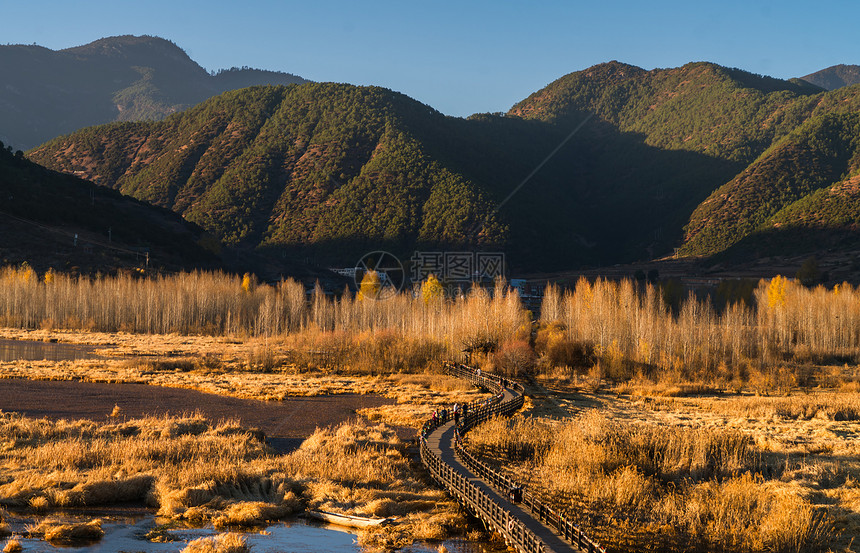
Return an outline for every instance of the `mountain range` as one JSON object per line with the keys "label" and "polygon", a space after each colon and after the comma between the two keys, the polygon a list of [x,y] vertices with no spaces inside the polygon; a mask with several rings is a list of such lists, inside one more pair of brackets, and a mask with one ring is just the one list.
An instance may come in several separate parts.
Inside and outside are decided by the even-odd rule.
{"label": "mountain range", "polygon": [[228,90],[261,84],[288,84],[306,82],[301,78],[291,74],[245,68],[234,68],[210,74],[194,61],[177,45],[162,38],[147,36],[120,36],[104,38],[85,45],[56,51],[35,45],[0,45],[0,72],[3,76],[3,85],[0,89],[0,140],[17,149],[28,149],[55,137],[87,126],[111,122],[147,119],[157,120]]}
{"label": "mountain range", "polygon": [[860,66],[856,65],[850,65],[840,64],[826,68],[800,78],[803,80],[827,90],[834,90],[846,86],[850,86],[856,84],[860,84]]}
{"label": "mountain range", "polygon": [[27,152],[29,159],[54,170],[71,173],[184,216],[232,248],[279,258],[310,258],[332,265],[352,265],[364,252],[382,248],[406,257],[417,250],[452,251],[479,249],[505,252],[511,269],[546,270],[605,265],[672,256],[731,263],[768,255],[813,253],[822,249],[859,250],[860,86],[845,86],[829,91],[804,79],[781,80],[701,61],[670,69],[647,70],[613,61],[563,76],[501,114],[477,114],[465,119],[449,117],[402,94],[381,88],[325,83],[259,86],[226,92],[158,121],[115,122],[61,136]]}

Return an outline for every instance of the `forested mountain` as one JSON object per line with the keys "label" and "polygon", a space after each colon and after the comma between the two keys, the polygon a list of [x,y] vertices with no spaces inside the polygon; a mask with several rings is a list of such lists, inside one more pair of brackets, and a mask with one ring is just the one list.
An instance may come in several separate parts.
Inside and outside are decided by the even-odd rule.
{"label": "forested mountain", "polygon": [[334,263],[351,263],[371,248],[385,248],[407,257],[415,248],[503,249],[512,268],[539,270],[612,264],[658,257],[681,247],[681,255],[711,255],[766,234],[771,245],[775,230],[805,221],[818,226],[817,209],[843,233],[854,212],[850,202],[832,202],[818,192],[832,186],[837,196],[849,198],[858,168],[855,121],[860,110],[860,86],[829,92],[800,80],[784,81],[705,63],[649,71],[611,61],[561,78],[514,106],[507,115],[478,114],[467,119],[447,117],[403,95],[385,89],[325,83],[252,88],[226,93],[159,122],[119,123],[87,129],[54,140],[27,153],[33,160],[57,170],[80,173],[96,182],[175,211],[205,228],[230,245],[278,253],[320,256]]}
{"label": "forested mountain", "polygon": [[514,106],[508,114],[555,123],[589,111],[620,131],[641,136],[645,144],[665,150],[687,150],[742,164],[751,162],[778,137],[785,135],[810,116],[815,107],[815,94],[822,90],[808,83],[783,81],[703,62],[688,64],[680,68],[648,71],[618,62],[611,62],[564,76]]}
{"label": "forested mountain", "polygon": [[[836,193],[837,189],[850,194],[851,187],[831,188],[860,172],[860,112],[846,113],[832,113],[813,117],[775,145],[728,183],[718,189],[694,211],[687,229],[683,254],[707,254],[716,252],[760,232],[791,227],[813,226],[820,229],[837,228],[855,223],[860,214],[850,203],[841,203],[851,195]],[[826,189],[832,189],[828,200],[819,193]],[[844,208],[846,217],[837,216]]]}
{"label": "forested mountain", "polygon": [[124,267],[146,268],[149,253],[149,268],[165,268],[169,270],[221,267],[217,254],[219,242],[200,228],[171,212],[128,197],[73,176],[48,170],[7,149],[0,144],[0,265],[28,262],[40,271],[52,269],[92,273]]}
{"label": "forested mountain", "polygon": [[840,64],[816,72],[800,78],[803,80],[818,86],[826,90],[834,90],[846,86],[850,86],[856,84],[860,84],[860,66]]}
{"label": "forested mountain", "polygon": [[[289,87],[258,87],[227,93],[157,123],[125,123],[86,129],[50,142],[30,152],[31,159],[60,171],[77,172],[99,183],[175,211],[206,228],[230,245],[327,254],[335,262],[352,263],[370,248],[385,247],[407,257],[415,247],[504,249],[516,267],[563,267],[575,263],[601,264],[667,249],[675,236],[663,230],[681,227],[696,204],[736,173],[732,163],[691,152],[675,152],[652,147],[599,121],[590,122],[509,201],[496,208],[566,137],[575,124],[552,124],[496,115],[478,115],[466,120],[447,117],[403,95],[379,88],[329,84],[307,84]],[[662,220],[652,216],[659,208],[666,214]]]}
{"label": "forested mountain", "polygon": [[[755,253],[760,255],[804,247],[814,250],[815,241],[797,241],[798,230],[805,225],[810,232],[815,221],[817,235],[838,233],[842,240],[851,234],[847,221],[853,217],[849,202],[828,202],[829,210],[819,213],[810,212],[822,206],[823,196],[807,197],[859,173],[858,138],[860,131],[855,122],[860,112],[860,86],[846,87],[829,93],[800,80],[782,81],[708,63],[692,63],[676,69],[646,71],[614,62],[565,76],[513,107],[510,114],[553,122],[590,112],[620,131],[641,137],[643,142],[663,150],[691,150],[731,164],[733,174],[724,185],[715,186],[707,199],[690,212],[683,240],[677,240],[680,256],[707,256],[726,250],[742,241],[757,244]],[[697,185],[691,177],[684,184]],[[784,220],[790,212],[794,220]],[[834,217],[837,205],[840,217]]]}
{"label": "forested mountain", "polygon": [[119,36],[100,39],[87,45],[56,51],[34,45],[14,45],[0,46],[0,72],[3,76],[3,85],[0,89],[0,140],[17,148],[30,148],[52,138],[84,127],[113,121],[156,120],[228,90],[260,84],[287,84],[305,82],[301,78],[288,74],[244,68],[235,68],[210,75],[174,43],[160,38],[147,36]]}
{"label": "forested mountain", "polygon": [[433,110],[402,95],[378,88],[328,84],[310,84],[290,87],[255,87],[223,94],[185,112],[151,123],[120,123],[87,129],[55,140],[31,152],[31,159],[67,172],[79,172],[94,181],[177,212],[217,234],[228,245],[256,247],[276,245],[296,249],[308,244],[348,251],[353,262],[361,255],[343,244],[385,243],[391,245],[463,241],[473,225],[477,231],[471,242],[489,244],[502,240],[505,230],[495,223],[485,189],[438,162],[417,137],[418,133],[438,139],[444,131],[445,118]]}

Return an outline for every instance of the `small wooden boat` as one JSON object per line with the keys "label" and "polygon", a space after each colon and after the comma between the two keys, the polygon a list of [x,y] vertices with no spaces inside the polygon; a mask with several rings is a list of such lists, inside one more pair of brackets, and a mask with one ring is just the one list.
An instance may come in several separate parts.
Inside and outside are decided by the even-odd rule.
{"label": "small wooden boat", "polygon": [[373,518],[320,511],[304,511],[303,516],[323,521],[332,524],[353,528],[364,528],[385,525],[394,521],[390,518]]}

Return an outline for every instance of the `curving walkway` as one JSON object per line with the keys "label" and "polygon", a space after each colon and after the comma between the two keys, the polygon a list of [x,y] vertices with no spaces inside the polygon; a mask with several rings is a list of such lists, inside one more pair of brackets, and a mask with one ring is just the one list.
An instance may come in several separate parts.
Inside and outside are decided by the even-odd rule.
{"label": "curving walkway", "polygon": [[[431,423],[423,430],[421,442],[421,458],[433,477],[465,507],[477,516],[490,528],[503,536],[508,545],[524,553],[583,551],[602,553],[602,549],[590,540],[573,524],[545,507],[533,498],[519,503],[511,502],[506,489],[514,483],[473,458],[463,449],[458,447],[454,422],[450,420],[441,420],[435,427]],[[470,405],[469,413],[461,426],[463,432],[480,422],[498,414],[509,415],[521,407],[523,402],[522,387],[516,383],[504,388],[500,379],[492,375],[479,376],[466,366],[451,366],[450,372],[497,393],[488,406]],[[554,528],[545,523],[541,519],[554,523]],[[485,477],[477,476],[478,471]]]}

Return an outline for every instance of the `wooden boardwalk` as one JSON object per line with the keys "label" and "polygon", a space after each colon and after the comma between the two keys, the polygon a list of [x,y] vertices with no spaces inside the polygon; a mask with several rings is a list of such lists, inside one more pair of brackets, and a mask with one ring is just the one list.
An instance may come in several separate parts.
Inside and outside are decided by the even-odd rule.
{"label": "wooden boardwalk", "polygon": [[531,531],[539,540],[541,548],[536,551],[557,553],[574,551],[574,549],[549,527],[537,520],[519,504],[512,503],[509,498],[501,495],[486,482],[474,474],[456,457],[454,444],[455,438],[454,422],[450,421],[440,427],[427,438],[427,445],[446,464],[462,475],[489,497],[502,509],[511,515],[512,523],[508,521],[505,528],[491,528],[505,537],[509,545],[513,545],[506,534],[517,534],[514,524]]}
{"label": "wooden boardwalk", "polygon": [[[574,551],[585,551],[591,553],[606,553],[590,539],[571,520],[545,505],[526,490],[522,495],[523,501],[515,503],[509,497],[510,487],[518,484],[482,463],[456,442],[456,430],[453,421],[443,419],[437,422],[429,421],[422,430],[421,457],[432,476],[467,509],[481,519],[488,528],[500,534],[510,546],[522,553],[558,553]],[[461,431],[466,432],[475,425],[496,415],[510,415],[523,405],[522,386],[513,382],[510,387],[504,386],[507,381],[493,375],[480,375],[465,366],[449,366],[449,372],[494,392],[495,396],[488,403],[471,405],[468,416],[462,421]]]}

